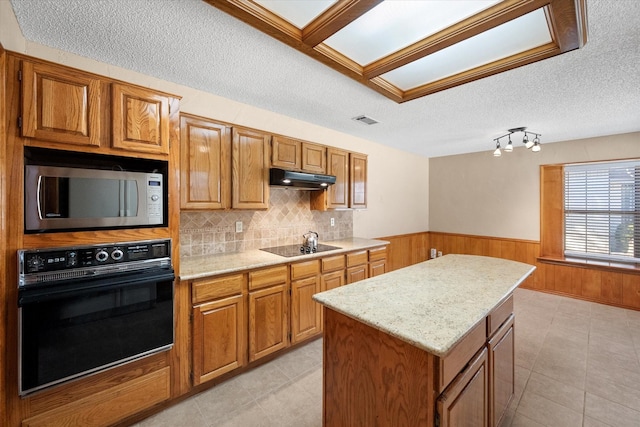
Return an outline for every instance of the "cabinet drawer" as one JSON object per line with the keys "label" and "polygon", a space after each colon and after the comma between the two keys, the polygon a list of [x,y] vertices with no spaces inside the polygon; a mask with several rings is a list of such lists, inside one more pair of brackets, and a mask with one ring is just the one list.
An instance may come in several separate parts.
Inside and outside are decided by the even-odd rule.
{"label": "cabinet drawer", "polygon": [[491,311],[487,317],[487,337],[491,337],[498,329],[509,317],[513,312],[513,295],[511,295]]}
{"label": "cabinet drawer", "polygon": [[486,340],[486,319],[483,319],[470,331],[468,335],[463,338],[445,357],[440,359],[440,387],[439,391],[442,392],[453,379],[458,375],[471,359],[473,355],[477,353],[485,344]]}
{"label": "cabinet drawer", "polygon": [[310,261],[302,262],[299,263],[291,264],[291,280],[295,280],[306,277],[312,276],[318,274],[320,270],[320,264],[318,260],[314,260]]}
{"label": "cabinet drawer", "polygon": [[368,251],[364,250],[365,251],[360,251],[346,254],[347,262],[347,267],[350,267],[365,264],[368,262]]}
{"label": "cabinet drawer", "polygon": [[337,256],[326,257],[321,260],[322,268],[322,273],[338,270],[345,268],[345,255],[335,255]]}
{"label": "cabinet drawer", "polygon": [[251,290],[288,282],[287,281],[287,265],[283,265],[277,267],[260,270],[249,273],[249,289]]}
{"label": "cabinet drawer", "polygon": [[387,254],[387,250],[386,247],[380,247],[378,248],[370,249],[369,252],[369,261],[372,261],[386,259]]}
{"label": "cabinet drawer", "polygon": [[237,275],[199,279],[193,280],[192,285],[192,301],[194,304],[218,298],[242,293],[244,282],[244,274],[237,274]]}

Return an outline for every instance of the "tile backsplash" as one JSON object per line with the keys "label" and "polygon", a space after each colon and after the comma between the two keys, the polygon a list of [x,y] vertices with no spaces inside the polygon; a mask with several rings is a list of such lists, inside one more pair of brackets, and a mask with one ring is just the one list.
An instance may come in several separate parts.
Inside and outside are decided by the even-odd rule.
{"label": "tile backsplash", "polygon": [[[239,251],[291,244],[302,243],[302,235],[310,230],[318,232],[320,242],[337,239],[351,238],[353,234],[353,214],[351,210],[322,212],[309,210],[309,191],[304,191],[270,188],[270,208],[265,211],[182,211],[180,218],[180,249],[181,257],[185,257]],[[236,221],[242,221],[243,232],[236,233]],[[335,226],[330,226],[331,218],[335,219]]]}

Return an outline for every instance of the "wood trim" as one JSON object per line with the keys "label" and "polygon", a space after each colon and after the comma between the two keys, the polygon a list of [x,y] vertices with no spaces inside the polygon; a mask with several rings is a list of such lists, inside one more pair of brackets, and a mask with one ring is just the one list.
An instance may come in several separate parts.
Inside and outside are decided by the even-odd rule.
{"label": "wood trim", "polygon": [[586,4],[585,0],[552,0],[549,5],[549,19],[551,23],[552,32],[557,43],[562,53],[583,47],[587,40],[586,13]]}
{"label": "wood trim", "polygon": [[604,271],[618,272],[630,274],[640,274],[640,264],[626,264],[593,260],[581,259],[573,259],[561,257],[557,258],[545,256],[538,257],[538,261],[542,263],[565,266],[582,268],[603,270]]}
{"label": "wood trim", "polygon": [[546,5],[550,0],[506,0],[495,5],[450,27],[444,29],[409,46],[388,55],[364,67],[364,76],[370,79],[400,67],[484,32]]}
{"label": "wood trim", "polygon": [[544,165],[540,167],[540,205],[541,209],[540,216],[541,244],[540,252],[542,256],[558,258],[564,257],[563,250],[564,241],[563,237],[564,233],[563,219],[564,213],[564,180],[563,171],[564,169],[562,165]]}
{"label": "wood trim", "polygon": [[353,21],[357,19],[383,1],[381,0],[340,0],[303,28],[302,33],[302,41],[309,46],[313,46],[317,45],[337,32]]}
{"label": "wood trim", "polygon": [[6,385],[5,370],[6,362],[5,355],[7,351],[6,322],[6,314],[5,303],[7,276],[7,211],[6,206],[9,206],[7,196],[7,181],[9,177],[6,173],[7,169],[7,165],[6,161],[7,155],[6,151],[7,143],[7,110],[8,105],[6,96],[7,76],[7,53],[0,42],[0,206],[3,206],[0,210],[0,292],[2,303],[0,303],[0,337],[0,425],[7,425],[6,414],[7,414],[6,405]]}
{"label": "wood trim", "polygon": [[538,47],[472,69],[405,91],[403,97],[403,102],[411,100],[466,83],[486,77],[506,71],[544,59],[552,57],[561,53],[558,47],[553,43]]}
{"label": "wood trim", "polygon": [[[340,0],[301,30],[268,10],[250,0],[204,0],[209,4],[231,15],[387,97],[399,103],[404,102],[442,90],[505,71],[581,47],[587,42],[586,0],[506,0],[461,22],[365,66],[359,64],[326,45],[322,42],[378,4],[380,0]],[[405,91],[378,76],[464,40],[544,6],[552,36],[553,42],[543,48],[534,49],[508,58],[493,62],[469,71]]]}

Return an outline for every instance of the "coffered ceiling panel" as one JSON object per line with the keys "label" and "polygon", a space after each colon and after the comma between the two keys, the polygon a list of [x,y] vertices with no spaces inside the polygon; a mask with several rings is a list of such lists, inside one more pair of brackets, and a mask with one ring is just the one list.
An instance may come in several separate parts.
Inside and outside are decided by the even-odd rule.
{"label": "coffered ceiling panel", "polygon": [[250,0],[205,0],[210,4],[224,11],[400,103],[583,47],[586,42],[586,13],[584,0],[493,0],[457,1],[441,0],[419,1],[385,0],[288,1]]}

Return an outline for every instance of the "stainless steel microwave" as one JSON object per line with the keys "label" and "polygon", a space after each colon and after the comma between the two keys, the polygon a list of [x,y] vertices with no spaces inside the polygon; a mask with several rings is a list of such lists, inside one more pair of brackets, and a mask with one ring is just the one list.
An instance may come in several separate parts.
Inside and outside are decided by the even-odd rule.
{"label": "stainless steel microwave", "polygon": [[121,228],[165,225],[166,193],[164,186],[164,176],[160,173],[151,173],[116,170],[89,169],[35,165],[25,165],[25,231],[32,232],[97,229],[102,228]]}

